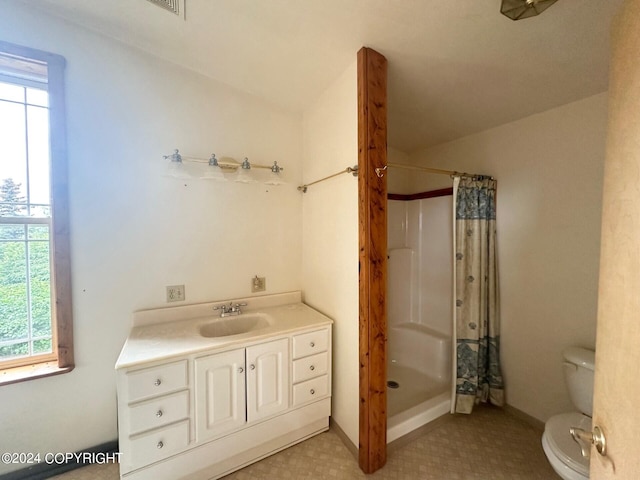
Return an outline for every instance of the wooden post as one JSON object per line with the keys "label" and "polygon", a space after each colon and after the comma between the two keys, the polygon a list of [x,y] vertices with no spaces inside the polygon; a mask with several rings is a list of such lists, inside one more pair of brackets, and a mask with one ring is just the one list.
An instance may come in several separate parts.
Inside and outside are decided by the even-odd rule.
{"label": "wooden post", "polygon": [[387,230],[387,177],[379,178],[374,170],[387,164],[387,62],[385,57],[373,50],[363,47],[358,53],[357,67],[358,73],[358,127],[359,247],[359,359],[360,363],[359,460],[360,468],[366,473],[373,473],[386,463],[386,288]]}

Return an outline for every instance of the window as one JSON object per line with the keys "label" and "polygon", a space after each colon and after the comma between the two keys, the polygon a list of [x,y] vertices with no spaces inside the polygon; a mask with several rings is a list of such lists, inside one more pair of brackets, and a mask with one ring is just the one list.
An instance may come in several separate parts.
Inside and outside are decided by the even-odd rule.
{"label": "window", "polygon": [[64,103],[63,77],[65,61],[58,55],[0,42],[0,385],[70,371],[73,367],[71,298]]}

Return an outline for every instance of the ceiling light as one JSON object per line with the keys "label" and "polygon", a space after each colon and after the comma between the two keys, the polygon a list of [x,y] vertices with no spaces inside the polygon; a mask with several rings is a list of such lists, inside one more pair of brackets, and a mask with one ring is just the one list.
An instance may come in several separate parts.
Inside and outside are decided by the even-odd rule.
{"label": "ceiling light", "polygon": [[180,6],[181,0],[148,0],[158,6],[179,15],[181,10]]}
{"label": "ceiling light", "polygon": [[527,18],[538,15],[554,4],[558,0],[502,0],[501,9],[502,14],[514,20],[518,20]]}

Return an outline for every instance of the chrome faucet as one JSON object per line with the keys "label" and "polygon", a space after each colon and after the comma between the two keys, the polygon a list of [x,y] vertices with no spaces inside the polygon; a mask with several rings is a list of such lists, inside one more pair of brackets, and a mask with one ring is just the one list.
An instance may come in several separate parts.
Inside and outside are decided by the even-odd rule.
{"label": "chrome faucet", "polygon": [[237,303],[234,305],[231,301],[228,305],[214,306],[212,310],[221,310],[221,314],[220,317],[235,316],[239,316],[242,312],[240,307],[247,306],[247,303]]}

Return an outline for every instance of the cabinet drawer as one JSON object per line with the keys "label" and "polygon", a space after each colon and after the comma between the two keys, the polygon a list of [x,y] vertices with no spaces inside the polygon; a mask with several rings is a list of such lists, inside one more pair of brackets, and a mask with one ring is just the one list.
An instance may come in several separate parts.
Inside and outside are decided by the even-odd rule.
{"label": "cabinet drawer", "polygon": [[324,374],[324,376],[303,382],[293,386],[293,404],[298,405],[326,396],[328,392],[328,376]]}
{"label": "cabinet drawer", "polygon": [[187,361],[181,361],[173,363],[131,372],[127,374],[128,399],[126,400],[130,403],[140,399],[154,396],[181,389],[187,386]]}
{"label": "cabinet drawer", "polygon": [[295,359],[307,356],[327,350],[329,341],[328,329],[324,329],[293,336],[293,358]]}
{"label": "cabinet drawer", "polygon": [[183,419],[188,418],[189,408],[189,394],[186,390],[175,394],[162,396],[146,402],[137,404],[129,408],[130,430],[130,434],[134,434],[169,424]]}
{"label": "cabinet drawer", "polygon": [[179,452],[183,450],[188,446],[189,440],[189,421],[187,420],[182,422],[155,430],[148,433],[142,434],[131,438],[131,456],[130,461],[133,469],[138,468],[162,459]]}
{"label": "cabinet drawer", "polygon": [[296,360],[293,363],[293,383],[297,383],[303,381],[319,376],[327,374],[328,364],[328,355],[327,351],[322,353],[316,354],[308,357]]}

